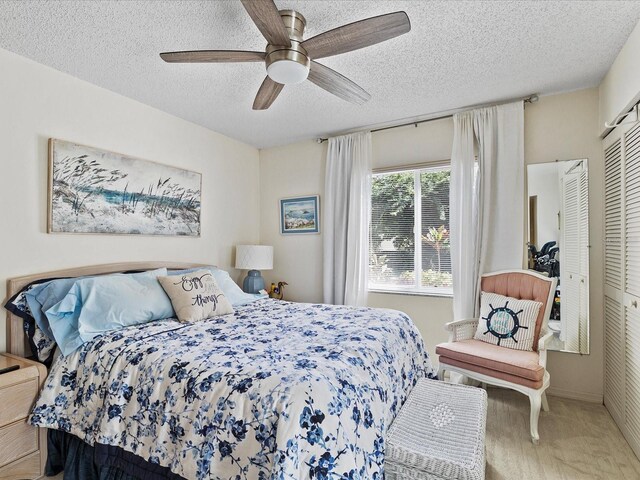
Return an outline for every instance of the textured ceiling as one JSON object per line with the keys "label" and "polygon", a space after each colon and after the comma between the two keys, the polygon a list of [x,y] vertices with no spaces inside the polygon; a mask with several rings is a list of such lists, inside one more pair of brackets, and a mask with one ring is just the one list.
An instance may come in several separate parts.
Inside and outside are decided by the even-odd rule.
{"label": "textured ceiling", "polygon": [[352,105],[309,83],[287,86],[269,110],[257,112],[250,107],[265,74],[264,64],[167,64],[160,60],[158,52],[192,49],[226,49],[263,50],[266,44],[238,0],[220,1],[0,1],[0,47],[258,147],[267,147],[464,106],[538,93],[548,94],[598,85],[640,17],[640,2],[516,1],[488,2],[375,1],[328,1],[276,0],[277,7],[298,9],[307,19],[305,39],[337,26],[371,16],[404,9],[412,22],[412,32],[375,46],[320,61],[352,79],[372,94],[372,99],[363,106]]}

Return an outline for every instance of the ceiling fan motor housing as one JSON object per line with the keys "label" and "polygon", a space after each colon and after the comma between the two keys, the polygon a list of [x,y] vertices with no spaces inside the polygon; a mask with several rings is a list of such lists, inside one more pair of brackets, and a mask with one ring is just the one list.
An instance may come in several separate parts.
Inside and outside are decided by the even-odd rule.
{"label": "ceiling fan motor housing", "polygon": [[306,80],[310,69],[310,60],[306,51],[301,45],[306,21],[303,15],[298,12],[291,10],[281,10],[279,12],[289,35],[291,42],[291,47],[273,45],[267,44],[265,62],[267,73],[271,79],[278,83],[285,84],[293,84],[300,83]]}

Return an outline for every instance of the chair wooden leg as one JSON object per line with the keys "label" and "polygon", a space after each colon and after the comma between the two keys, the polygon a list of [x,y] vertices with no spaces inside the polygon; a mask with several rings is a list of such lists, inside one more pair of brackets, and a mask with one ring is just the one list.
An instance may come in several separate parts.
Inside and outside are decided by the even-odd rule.
{"label": "chair wooden leg", "polygon": [[532,442],[536,445],[539,443],[538,424],[539,415],[541,407],[542,400],[542,396],[539,392],[535,392],[529,395],[531,409],[530,414],[530,430]]}
{"label": "chair wooden leg", "polygon": [[543,411],[548,412],[549,410],[549,406],[548,401],[546,395],[546,391],[542,393],[542,407]]}
{"label": "chair wooden leg", "polygon": [[445,381],[445,377],[444,376],[445,370],[443,365],[441,363],[439,366],[438,373],[437,375],[439,380],[444,381]]}

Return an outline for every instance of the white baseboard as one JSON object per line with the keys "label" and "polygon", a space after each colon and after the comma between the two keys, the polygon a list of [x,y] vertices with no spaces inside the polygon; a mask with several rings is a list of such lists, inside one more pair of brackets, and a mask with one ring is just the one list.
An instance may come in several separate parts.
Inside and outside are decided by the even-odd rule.
{"label": "white baseboard", "polygon": [[603,394],[594,393],[586,392],[578,392],[574,391],[551,386],[547,390],[547,394],[553,396],[570,399],[583,401],[591,403],[603,404]]}

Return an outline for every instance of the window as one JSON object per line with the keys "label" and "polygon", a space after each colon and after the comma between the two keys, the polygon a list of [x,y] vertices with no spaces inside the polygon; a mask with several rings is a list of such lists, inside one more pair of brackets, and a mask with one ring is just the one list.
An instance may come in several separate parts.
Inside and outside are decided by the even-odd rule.
{"label": "window", "polygon": [[408,293],[452,295],[451,263],[449,237],[449,206],[450,166],[439,166],[389,173],[374,174],[372,181],[372,207],[370,239],[369,290],[390,291]]}

